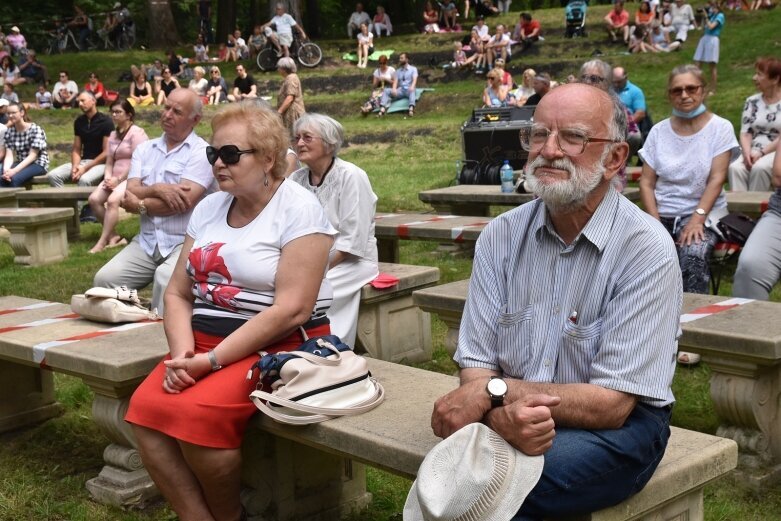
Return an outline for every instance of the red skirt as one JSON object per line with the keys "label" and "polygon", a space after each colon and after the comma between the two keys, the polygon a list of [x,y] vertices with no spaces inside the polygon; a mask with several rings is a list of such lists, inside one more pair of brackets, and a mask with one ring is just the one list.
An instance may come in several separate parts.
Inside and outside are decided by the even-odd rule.
{"label": "red skirt", "polygon": [[[214,448],[235,449],[240,447],[248,421],[257,410],[248,395],[255,390],[259,376],[257,370],[250,381],[245,378],[252,365],[258,361],[258,356],[255,352],[243,359],[226,366],[216,372],[208,374],[194,385],[177,394],[170,394],[164,391],[162,385],[165,374],[165,366],[161,361],[135,391],[131,398],[125,421],[155,430],[187,443]],[[295,350],[304,340],[298,330],[264,350],[270,352]],[[204,353],[218,345],[222,338],[194,331],[195,353]],[[307,336],[314,337],[330,334],[330,325],[322,325],[307,330]],[[164,360],[170,360],[169,354]]]}

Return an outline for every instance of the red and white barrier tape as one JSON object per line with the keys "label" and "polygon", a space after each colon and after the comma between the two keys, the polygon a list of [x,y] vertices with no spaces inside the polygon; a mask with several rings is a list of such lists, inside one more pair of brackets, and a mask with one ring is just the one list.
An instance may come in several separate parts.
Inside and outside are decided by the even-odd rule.
{"label": "red and white barrier tape", "polygon": [[697,308],[687,313],[681,315],[680,322],[682,324],[686,323],[731,309],[754,301],[754,299],[736,298],[732,298],[718,303]]}
{"label": "red and white barrier tape", "polygon": [[416,221],[411,222],[398,225],[397,228],[397,234],[399,238],[408,238],[409,227],[418,225],[441,221],[449,219],[457,218],[460,216],[450,215],[442,215],[440,216],[435,216],[429,219]]}
{"label": "red and white barrier tape", "polygon": [[38,303],[20,307],[0,310],[0,315],[5,315],[23,311],[38,309],[53,306],[59,304],[55,302],[51,302],[45,301]]}
{"label": "red and white barrier tape", "polygon": [[451,231],[451,239],[455,242],[463,242],[463,236],[464,228],[484,226],[490,223],[490,221],[480,221],[482,222],[477,222],[469,224],[459,227],[454,227]]}
{"label": "red and white barrier tape", "polygon": [[130,323],[102,330],[85,333],[62,339],[37,344],[33,346],[33,361],[43,366],[45,365],[45,354],[47,349],[77,342],[81,340],[85,340],[107,335],[112,333],[130,330],[150,325],[159,321],[143,321],[141,322]]}
{"label": "red and white barrier tape", "polygon": [[52,324],[68,320],[80,318],[79,314],[73,313],[50,318],[43,319],[22,324],[0,328],[0,334],[34,327]]}

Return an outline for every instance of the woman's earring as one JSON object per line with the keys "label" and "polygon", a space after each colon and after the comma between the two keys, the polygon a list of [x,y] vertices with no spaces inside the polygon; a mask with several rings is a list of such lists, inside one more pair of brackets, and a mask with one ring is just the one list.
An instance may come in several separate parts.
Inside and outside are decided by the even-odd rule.
{"label": "woman's earring", "polygon": [[264,187],[268,187],[269,184],[268,179],[268,175],[266,174],[264,174]]}

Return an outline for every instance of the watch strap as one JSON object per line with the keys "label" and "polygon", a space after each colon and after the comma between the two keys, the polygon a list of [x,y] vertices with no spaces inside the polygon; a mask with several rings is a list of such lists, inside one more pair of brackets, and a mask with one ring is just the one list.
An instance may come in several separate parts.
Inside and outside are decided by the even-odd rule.
{"label": "watch strap", "polygon": [[207,355],[211,365],[211,368],[212,372],[216,371],[221,369],[222,367],[217,361],[216,356],[213,349],[207,352]]}

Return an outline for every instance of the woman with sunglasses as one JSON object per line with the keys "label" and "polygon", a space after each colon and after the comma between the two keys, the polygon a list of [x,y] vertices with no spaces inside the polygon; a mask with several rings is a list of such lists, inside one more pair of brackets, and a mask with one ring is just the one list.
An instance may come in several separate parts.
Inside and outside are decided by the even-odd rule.
{"label": "woman with sunglasses", "polygon": [[[668,98],[673,107],[672,116],[652,128],[643,147],[638,153],[644,162],[640,186],[641,199],[647,212],[661,221],[676,242],[683,279],[684,292],[708,294],[710,279],[709,260],[718,237],[714,229],[716,220],[727,212],[723,186],[725,182],[729,163],[739,156],[740,151],[731,123],[709,111],[704,104],[706,84],[701,70],[696,65],[682,65],[673,69],[668,80]],[[692,363],[695,356],[679,355],[679,361]]]}
{"label": "woman with sunglasses", "polygon": [[8,119],[8,126],[3,141],[0,145],[0,155],[4,155],[0,169],[0,187],[21,187],[34,176],[46,174],[49,163],[46,135],[42,128],[29,120],[26,109],[19,103],[10,103],[7,107],[6,115]]}
{"label": "woman with sunglasses", "polygon": [[330,252],[329,267],[327,277],[333,288],[334,298],[328,313],[332,331],[349,345],[354,346],[357,328],[357,322],[361,288],[378,275],[378,256],[375,235],[374,217],[377,198],[365,171],[353,164],[336,157],[345,139],[342,124],[323,114],[307,113],[298,120],[294,127],[294,140],[300,160],[305,166],[291,175],[290,179],[314,194],[323,206],[330,222],[340,232]]}
{"label": "woman with sunglasses", "polygon": [[330,284],[324,277],[335,232],[317,199],[299,185],[284,179],[289,138],[277,113],[254,102],[225,105],[212,118],[213,142],[206,153],[221,191],[205,197],[193,211],[178,262],[166,290],[164,323],[170,352],[133,394],[125,420],[131,422],[144,465],[180,519],[246,520],[239,500],[242,439],[247,423],[257,410],[248,397],[258,383],[258,371],[248,372],[262,350],[270,353],[297,348],[302,342],[301,328],[312,338],[330,333],[326,314],[332,295]]}
{"label": "woman with sunglasses", "polygon": [[107,143],[106,162],[103,180],[90,195],[88,201],[94,215],[103,225],[102,233],[96,244],[88,252],[95,254],[106,248],[110,248],[127,245],[127,241],[114,230],[119,218],[119,208],[124,196],[133,152],[138,145],[148,139],[146,132],[138,126],[134,125],[135,109],[126,99],[119,98],[110,105],[110,113],[116,128],[110,135]]}
{"label": "woman with sunglasses", "polygon": [[487,75],[488,84],[485,88],[482,96],[484,108],[493,108],[513,106],[516,105],[515,99],[511,93],[509,87],[502,83],[502,77],[503,73],[502,69],[494,68]]}
{"label": "woman with sunglasses", "polygon": [[156,104],[159,105],[163,105],[172,91],[180,87],[178,80],[172,73],[169,67],[165,67],[162,71],[162,78],[155,80],[155,91],[157,95]]}

